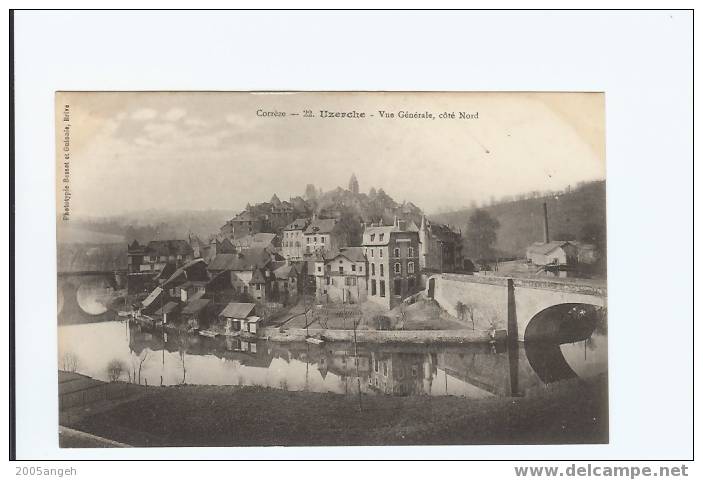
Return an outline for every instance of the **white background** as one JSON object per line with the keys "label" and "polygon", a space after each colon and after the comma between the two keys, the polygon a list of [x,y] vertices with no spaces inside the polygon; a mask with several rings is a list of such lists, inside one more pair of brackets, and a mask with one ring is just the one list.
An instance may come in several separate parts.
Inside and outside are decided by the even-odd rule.
{"label": "white background", "polygon": [[[692,189],[692,14],[688,12],[419,12],[393,13],[115,12],[20,12],[15,15],[16,165],[16,278],[17,455],[19,459],[124,458],[253,458],[680,459],[692,457],[692,319],[693,194]],[[594,446],[514,446],[322,448],[59,450],[57,443],[54,156],[53,94],[58,90],[403,90],[606,91],[609,287],[610,444]]]}

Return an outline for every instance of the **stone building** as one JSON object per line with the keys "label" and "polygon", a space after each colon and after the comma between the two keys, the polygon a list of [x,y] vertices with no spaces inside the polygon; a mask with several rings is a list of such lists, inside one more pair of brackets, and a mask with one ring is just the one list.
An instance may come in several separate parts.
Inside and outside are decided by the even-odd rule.
{"label": "stone building", "polygon": [[393,226],[367,226],[364,231],[362,244],[369,266],[369,278],[368,299],[384,306],[389,309],[393,308],[406,298],[419,290],[420,286],[419,249],[420,245],[418,232],[409,230],[406,221],[396,220]]}
{"label": "stone building", "polygon": [[282,254],[285,259],[290,260],[301,260],[303,257],[305,245],[304,232],[308,225],[309,220],[304,218],[299,218],[284,227],[282,234]]}
{"label": "stone building", "polygon": [[319,219],[314,216],[309,224],[304,231],[304,255],[319,255],[337,250],[346,245],[346,240],[342,233],[337,219]]}
{"label": "stone building", "polygon": [[314,274],[316,286],[316,295],[318,300],[329,302],[360,303],[366,301],[368,289],[368,266],[363,247],[342,247],[337,251],[321,255],[314,263]]}
{"label": "stone building", "polygon": [[463,270],[464,263],[462,251],[463,245],[460,231],[455,231],[447,225],[435,224],[431,222],[423,215],[421,220],[421,224],[419,230],[420,244],[420,267],[423,272],[454,272]]}

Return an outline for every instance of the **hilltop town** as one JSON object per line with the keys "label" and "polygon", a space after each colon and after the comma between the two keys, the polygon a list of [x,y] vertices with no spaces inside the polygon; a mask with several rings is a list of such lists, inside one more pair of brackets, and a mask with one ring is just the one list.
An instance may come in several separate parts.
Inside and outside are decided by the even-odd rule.
{"label": "hilltop town", "polygon": [[[575,240],[555,240],[549,236],[547,204],[542,205],[544,239],[526,246],[524,259],[498,262],[495,258],[470,258],[463,252],[468,240],[460,229],[432,221],[412,202],[396,203],[381,189],[360,193],[357,177],[353,174],[347,187],[324,193],[312,185],[307,186],[305,195],[282,201],[275,193],[268,202],[249,204],[206,238],[190,232],[187,238],[130,242],[127,249],[127,292],[135,316],[147,322],[179,324],[210,336],[256,334],[264,326],[340,328],[396,329],[411,321],[406,311],[419,300],[427,300],[428,279],[435,274],[475,275],[487,270],[500,274],[558,277],[574,276],[596,262],[598,253],[593,245]],[[423,314],[437,319],[437,328],[448,328],[438,319],[448,319],[450,328],[459,328],[467,319],[466,311],[453,305],[445,309],[433,304],[434,309]],[[491,229],[491,220],[478,216],[468,223],[472,230]],[[486,251],[491,251],[491,232],[470,232],[468,241],[477,236],[484,238]]]}

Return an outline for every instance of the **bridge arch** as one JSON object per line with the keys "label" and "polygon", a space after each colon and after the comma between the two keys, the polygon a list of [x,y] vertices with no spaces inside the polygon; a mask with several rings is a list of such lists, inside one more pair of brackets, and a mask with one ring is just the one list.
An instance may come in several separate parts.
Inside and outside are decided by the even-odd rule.
{"label": "bridge arch", "polygon": [[524,341],[547,341],[559,344],[578,341],[588,338],[595,329],[598,324],[601,306],[594,304],[569,302],[549,306],[534,315],[527,323],[524,334]]}
{"label": "bridge arch", "polygon": [[595,331],[605,332],[606,327],[606,308],[597,305],[578,303],[567,303],[550,306],[539,312],[529,321],[524,334],[524,346],[526,357],[532,369],[544,383],[551,383],[576,377],[578,376],[564,356],[561,345],[568,343],[574,343],[588,340]]}
{"label": "bridge arch", "polygon": [[57,283],[57,319],[60,324],[81,323],[95,322],[114,319],[117,315],[107,308],[111,298],[115,298],[117,285],[113,275],[109,273],[104,275],[87,274],[59,275]]}

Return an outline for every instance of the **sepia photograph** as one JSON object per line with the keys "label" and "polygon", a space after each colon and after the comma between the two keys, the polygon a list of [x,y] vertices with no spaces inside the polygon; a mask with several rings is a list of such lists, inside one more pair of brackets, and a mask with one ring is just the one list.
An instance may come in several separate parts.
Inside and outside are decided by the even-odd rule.
{"label": "sepia photograph", "polygon": [[61,448],[532,444],[603,444],[609,441],[605,136],[605,94],[594,92],[56,92],[58,435]]}

